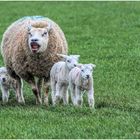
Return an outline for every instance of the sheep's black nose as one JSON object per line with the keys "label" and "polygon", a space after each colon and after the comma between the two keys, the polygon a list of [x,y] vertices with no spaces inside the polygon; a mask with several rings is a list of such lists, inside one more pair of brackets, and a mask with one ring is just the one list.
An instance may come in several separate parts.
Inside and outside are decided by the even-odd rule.
{"label": "sheep's black nose", "polygon": [[89,77],[89,75],[86,75],[87,80]]}
{"label": "sheep's black nose", "polygon": [[2,78],[3,82],[7,81],[6,80],[6,78]]}
{"label": "sheep's black nose", "polygon": [[37,42],[39,40],[37,39],[31,39],[32,42]]}

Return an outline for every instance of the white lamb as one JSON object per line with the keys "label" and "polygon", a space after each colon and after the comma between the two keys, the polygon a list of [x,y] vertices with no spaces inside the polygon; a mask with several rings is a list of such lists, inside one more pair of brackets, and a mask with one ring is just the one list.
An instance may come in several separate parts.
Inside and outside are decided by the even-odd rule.
{"label": "white lamb", "polygon": [[16,94],[16,80],[15,80],[9,76],[9,75],[7,71],[6,67],[1,67],[0,70],[0,83],[2,94],[2,100],[4,103],[8,102],[9,96],[9,90],[12,89],[15,91]]}
{"label": "white lamb", "polygon": [[51,83],[52,95],[52,99],[53,105],[55,105],[61,100],[59,99],[63,99],[63,101],[64,105],[68,104],[68,89],[69,81],[68,79],[70,70],[77,66],[78,60],[80,56],[78,55],[74,55],[66,56],[68,55],[57,54],[62,57],[63,57],[64,61],[61,61],[54,64],[51,70],[50,75]]}
{"label": "white lamb", "polygon": [[91,108],[94,108],[94,92],[93,81],[92,72],[94,67],[95,69],[96,65],[92,64],[85,64],[81,65],[83,64],[79,65],[79,67],[76,67],[71,70],[69,74],[69,84],[71,95],[71,99],[74,105],[77,106],[82,106],[83,100],[83,96],[82,91],[88,91],[88,103]]}

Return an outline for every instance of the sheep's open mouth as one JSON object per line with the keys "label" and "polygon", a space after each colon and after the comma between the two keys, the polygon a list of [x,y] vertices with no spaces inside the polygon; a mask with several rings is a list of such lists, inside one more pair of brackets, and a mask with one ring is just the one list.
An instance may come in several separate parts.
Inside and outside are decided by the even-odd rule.
{"label": "sheep's open mouth", "polygon": [[35,53],[39,50],[40,46],[39,44],[35,42],[31,42],[31,45],[30,43],[32,51]]}

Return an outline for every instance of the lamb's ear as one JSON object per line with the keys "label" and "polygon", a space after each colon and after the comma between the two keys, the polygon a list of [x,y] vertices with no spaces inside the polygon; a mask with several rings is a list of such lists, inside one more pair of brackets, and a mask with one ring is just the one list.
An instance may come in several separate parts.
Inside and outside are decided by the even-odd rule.
{"label": "lamb's ear", "polygon": [[29,25],[27,29],[28,29],[28,32],[31,30],[32,26],[33,25]]}
{"label": "lamb's ear", "polygon": [[48,32],[50,32],[52,28],[52,24],[50,23],[49,22],[46,28]]}
{"label": "lamb's ear", "polygon": [[67,59],[67,55],[61,54],[56,54],[61,57],[65,60]]}
{"label": "lamb's ear", "polygon": [[96,65],[94,64],[90,64],[93,69],[95,69]]}
{"label": "lamb's ear", "polygon": [[80,55],[69,55],[73,57],[78,61],[80,57]]}
{"label": "lamb's ear", "polygon": [[75,66],[81,69],[83,65],[84,64],[79,63]]}

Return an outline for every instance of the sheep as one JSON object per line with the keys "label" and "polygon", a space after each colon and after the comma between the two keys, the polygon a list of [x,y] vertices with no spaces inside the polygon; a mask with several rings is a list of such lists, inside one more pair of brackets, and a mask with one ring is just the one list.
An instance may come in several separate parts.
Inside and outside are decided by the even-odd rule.
{"label": "sheep", "polygon": [[71,70],[69,74],[69,86],[71,94],[71,98],[72,102],[75,106],[82,106],[83,101],[83,97],[81,96],[83,96],[82,92],[85,91],[89,92],[88,93],[88,101],[89,107],[94,108],[94,93],[93,80],[92,75],[93,67],[94,69],[96,65],[92,64],[78,64],[80,65],[76,67]]}
{"label": "sheep", "polygon": [[25,17],[18,20],[8,27],[3,36],[1,46],[1,51],[4,61],[5,64],[8,71],[9,75],[18,81],[17,90],[19,95],[22,95],[18,97],[20,98],[20,102],[24,102],[22,94],[22,88],[21,78],[27,82],[28,83],[29,83],[36,98],[36,103],[38,104],[42,104],[42,98],[41,94],[42,84],[46,82],[45,87],[46,90],[44,96],[44,102],[47,106],[48,104],[48,93],[49,89],[50,71],[54,63],[58,62],[61,58],[56,55],[57,53],[66,54],[67,54],[68,48],[67,42],[64,34],[60,27],[53,21],[48,18],[40,16],[33,16],[29,17]]}
{"label": "sheep", "polygon": [[[9,73],[8,75],[6,67],[1,67],[0,70],[0,83],[2,94],[2,99],[3,103],[9,102],[8,101],[9,97],[9,90],[11,89],[15,90],[14,91],[16,95],[16,82],[17,84],[16,80],[15,80],[9,76]],[[18,96],[17,94],[16,96]]]}
{"label": "sheep", "polygon": [[76,67],[80,56],[78,55],[72,55],[68,56],[66,55],[58,54],[58,55],[63,57],[64,59],[64,61],[61,61],[54,64],[52,68],[50,73],[51,85],[52,92],[51,96],[52,94],[52,99],[53,105],[56,105],[60,100],[62,97],[64,105],[68,104],[68,87],[69,81],[68,79],[70,70],[75,67]]}

